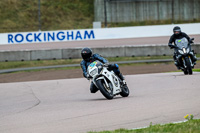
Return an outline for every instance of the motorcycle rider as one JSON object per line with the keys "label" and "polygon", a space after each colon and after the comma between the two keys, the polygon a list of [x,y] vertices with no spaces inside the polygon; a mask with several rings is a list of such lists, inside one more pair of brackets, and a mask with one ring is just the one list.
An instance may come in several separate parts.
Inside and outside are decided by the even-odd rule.
{"label": "motorcycle rider", "polygon": [[[92,54],[92,50],[91,49],[86,47],[87,48],[83,48],[81,52],[82,59],[83,59],[80,64],[81,64],[81,67],[83,71],[83,76],[89,80],[91,78],[87,72],[87,69],[88,67],[93,61],[98,60],[104,64],[108,67],[108,70],[113,70],[117,76],[121,79],[121,84],[125,84],[124,78],[119,69],[119,66],[116,64],[109,64],[107,60],[98,54]],[[91,93],[95,93],[99,90],[98,89],[94,84],[93,81],[90,86],[90,89]]]}
{"label": "motorcycle rider", "polygon": [[[179,26],[175,26],[173,29],[173,33],[175,33],[170,37],[168,45],[171,49],[173,48],[173,44],[172,44],[173,42],[175,46],[176,45],[175,42],[176,39],[180,39],[184,37],[188,40],[189,44],[188,44],[191,50],[191,46],[190,43],[194,43],[193,42],[187,34],[183,32],[181,32],[181,28]],[[177,49],[174,49],[174,53],[173,57],[175,66],[176,64],[177,69],[180,69],[180,65],[176,57],[177,53]],[[195,62],[197,59],[195,55],[194,56],[194,52],[192,49],[193,57],[191,57],[193,62],[195,63],[193,64],[197,64]]]}

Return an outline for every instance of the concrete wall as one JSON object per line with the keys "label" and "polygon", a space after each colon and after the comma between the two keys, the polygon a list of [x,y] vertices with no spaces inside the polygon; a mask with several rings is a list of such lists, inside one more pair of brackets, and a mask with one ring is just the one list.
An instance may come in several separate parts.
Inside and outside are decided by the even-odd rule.
{"label": "concrete wall", "polygon": [[68,49],[63,49],[62,52],[62,58],[65,59],[77,58],[81,58],[81,53],[80,55],[82,48],[70,48]]}
{"label": "concrete wall", "polygon": [[0,61],[27,61],[32,60],[31,57],[31,51],[1,51],[0,54]]}
{"label": "concrete wall", "polygon": [[[124,0],[124,2],[122,2],[123,0],[119,1],[113,0],[106,0],[107,20],[109,22],[130,22],[134,21],[137,22],[143,21],[166,20],[174,21],[172,20],[191,20],[200,19],[200,0],[148,0],[144,1],[134,0],[128,2]],[[95,21],[99,21],[104,22],[105,18],[104,11],[104,0],[95,0],[94,5],[94,7]]]}
{"label": "concrete wall", "polygon": [[[40,50],[20,51],[0,51],[0,61],[4,62],[5,61],[20,61],[39,60],[47,60],[60,59],[64,59],[81,58],[81,55],[80,55],[82,48],[72,48],[68,49],[62,49],[44,50]],[[146,45],[142,46],[129,46],[113,47],[93,48],[92,49],[94,53],[98,53],[104,57],[122,57],[141,56],[168,55],[172,55],[174,51],[170,49],[169,48],[167,45]],[[194,44],[196,45],[192,45],[192,49],[194,49],[196,53],[200,54],[200,44]]]}
{"label": "concrete wall", "polygon": [[57,59],[62,59],[62,50],[60,49],[57,50],[57,49],[53,50],[38,50],[30,51],[31,55],[31,60],[45,60],[52,59],[50,60]]}

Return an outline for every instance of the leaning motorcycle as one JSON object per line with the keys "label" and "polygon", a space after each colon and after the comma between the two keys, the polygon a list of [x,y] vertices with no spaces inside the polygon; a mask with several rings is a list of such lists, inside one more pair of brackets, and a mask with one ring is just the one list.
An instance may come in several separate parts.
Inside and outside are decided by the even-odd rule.
{"label": "leaning motorcycle", "polygon": [[[194,68],[195,62],[193,58],[195,57],[194,53],[191,49],[191,45],[190,47],[188,40],[184,37],[181,39],[176,39],[175,41],[176,47],[174,44],[172,48],[175,48],[177,52],[176,54],[176,58],[179,64],[180,68],[184,73],[185,75],[189,74],[190,75],[194,74],[193,73],[192,69]],[[194,40],[194,38],[190,39],[193,40]]]}
{"label": "leaning motorcycle", "polygon": [[101,61],[95,60],[97,61],[92,62],[88,67],[87,71],[89,75],[90,76],[92,81],[95,85],[98,88],[105,98],[109,99],[113,99],[113,97],[119,94],[123,97],[128,97],[129,93],[129,89],[126,83],[123,83],[119,77],[115,75],[115,74],[112,70],[110,71],[108,70],[108,66],[105,65],[100,62]]}

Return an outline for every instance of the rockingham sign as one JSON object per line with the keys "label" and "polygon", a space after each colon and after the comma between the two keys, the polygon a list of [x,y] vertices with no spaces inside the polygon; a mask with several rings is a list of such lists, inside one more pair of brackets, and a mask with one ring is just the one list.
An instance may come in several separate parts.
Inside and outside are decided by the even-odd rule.
{"label": "rockingham sign", "polygon": [[93,29],[73,30],[52,31],[31,32],[11,33],[4,33],[0,34],[0,45],[11,44],[15,44],[34,43],[55,42],[73,41],[90,40],[114,39],[129,38],[150,37],[166,36],[170,36],[172,34],[172,30],[174,26],[180,26],[183,32],[185,32],[190,35],[191,34],[200,34],[200,30],[196,27],[200,27],[200,23],[195,23],[191,24],[180,24],[172,25],[174,24],[169,25],[165,25],[147,26],[124,27],[122,28],[111,28]]}
{"label": "rockingham sign", "polygon": [[29,43],[34,43],[51,42],[67,41],[80,40],[86,40],[95,39],[95,35],[93,30],[74,30],[72,31],[55,31],[37,32],[33,32],[15,33],[9,33],[0,35],[1,39],[0,40],[1,40],[0,44],[12,44]]}

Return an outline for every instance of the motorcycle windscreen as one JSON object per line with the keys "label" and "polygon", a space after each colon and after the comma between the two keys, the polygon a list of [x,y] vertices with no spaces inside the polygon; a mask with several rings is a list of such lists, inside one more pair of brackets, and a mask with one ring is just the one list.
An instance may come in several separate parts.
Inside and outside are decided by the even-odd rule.
{"label": "motorcycle windscreen", "polygon": [[93,62],[88,66],[87,71],[91,76],[93,76],[100,72],[102,70],[102,66],[103,64],[99,61],[97,60]]}
{"label": "motorcycle windscreen", "polygon": [[181,39],[176,39],[175,42],[176,46],[180,48],[181,50],[183,47],[187,48],[188,46],[188,41],[185,37]]}
{"label": "motorcycle windscreen", "polygon": [[96,60],[95,61],[91,63],[88,67],[88,69],[90,69],[94,67],[94,66],[98,66],[97,67],[102,65],[102,63],[100,61]]}

